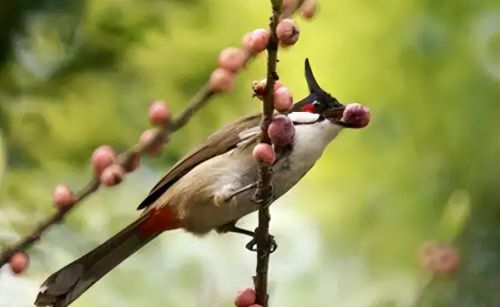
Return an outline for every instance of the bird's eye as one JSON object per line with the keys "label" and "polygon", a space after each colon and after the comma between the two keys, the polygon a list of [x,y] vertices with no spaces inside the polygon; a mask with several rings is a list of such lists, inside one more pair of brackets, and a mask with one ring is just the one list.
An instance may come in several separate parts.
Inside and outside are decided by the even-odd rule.
{"label": "bird's eye", "polygon": [[314,113],[318,113],[318,114],[323,112],[325,110],[325,106],[319,102],[318,101],[314,101],[313,104],[314,109]]}

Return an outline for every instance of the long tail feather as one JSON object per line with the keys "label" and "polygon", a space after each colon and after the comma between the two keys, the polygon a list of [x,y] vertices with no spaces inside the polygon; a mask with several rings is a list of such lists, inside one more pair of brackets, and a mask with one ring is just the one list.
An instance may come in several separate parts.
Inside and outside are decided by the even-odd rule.
{"label": "long tail feather", "polygon": [[158,235],[158,233],[149,233],[145,235],[138,230],[147,216],[143,216],[98,247],[50,276],[42,285],[35,302],[35,306],[49,306],[60,307],[67,306],[77,298],[96,282],[124,260],[140,248]]}

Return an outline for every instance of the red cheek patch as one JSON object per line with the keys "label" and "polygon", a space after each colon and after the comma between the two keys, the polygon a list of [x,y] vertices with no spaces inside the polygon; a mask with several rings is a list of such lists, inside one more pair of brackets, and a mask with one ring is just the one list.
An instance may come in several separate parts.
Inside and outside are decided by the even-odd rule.
{"label": "red cheek patch", "polygon": [[302,111],[305,112],[314,113],[315,109],[314,105],[310,103],[306,104],[302,106]]}

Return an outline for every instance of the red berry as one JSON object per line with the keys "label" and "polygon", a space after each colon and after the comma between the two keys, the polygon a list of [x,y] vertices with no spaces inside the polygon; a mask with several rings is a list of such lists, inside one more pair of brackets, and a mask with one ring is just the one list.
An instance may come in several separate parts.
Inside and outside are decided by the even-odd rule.
{"label": "red berry", "polygon": [[243,49],[233,47],[229,47],[221,51],[219,55],[219,66],[222,68],[235,73],[242,69],[244,66],[247,58],[247,54]]}
{"label": "red berry", "polygon": [[123,167],[117,164],[112,164],[112,165],[106,168],[102,173],[100,177],[100,181],[103,185],[108,186],[113,186],[118,184],[123,181],[124,175],[125,175],[125,171]]}
{"label": "red berry", "polygon": [[152,103],[149,108],[149,120],[152,126],[164,126],[168,121],[171,115],[170,111],[167,105],[164,101],[159,100]]}
{"label": "red berry", "polygon": [[11,257],[9,261],[10,266],[12,270],[15,274],[19,274],[23,272],[28,268],[29,264],[29,258],[27,254],[23,252],[19,251],[14,253]]}
{"label": "red berry", "polygon": [[289,46],[294,44],[297,42],[300,35],[300,32],[295,22],[291,19],[286,18],[280,21],[277,27],[276,32],[281,44],[285,46]]}
{"label": "red berry", "polygon": [[108,145],[105,145],[98,147],[93,153],[91,158],[91,162],[94,170],[94,172],[98,177],[102,173],[104,169],[111,165],[115,160],[116,158],[116,154],[114,150],[109,146]]}
{"label": "red berry", "polygon": [[274,106],[277,111],[284,113],[282,112],[287,112],[291,110],[293,106],[293,97],[289,89],[285,87],[281,87],[274,91]]}
{"label": "red berry", "polygon": [[251,53],[256,54],[261,52],[265,50],[269,41],[270,35],[269,31],[268,31],[264,29],[257,29],[252,32],[253,33],[247,34],[245,35],[242,42],[245,49]]}
{"label": "red berry", "polygon": [[276,146],[285,146],[293,143],[294,138],[295,130],[293,123],[287,116],[283,115],[276,115],[273,119],[268,128],[268,134],[272,142]]}
{"label": "red berry", "polygon": [[141,135],[139,141],[140,144],[144,145],[149,144],[147,152],[151,155],[155,155],[159,153],[163,147],[163,141],[160,139],[155,140],[156,136],[155,135],[155,131],[153,130],[145,130]]}
{"label": "red berry", "polygon": [[264,143],[260,143],[255,146],[255,147],[253,151],[253,157],[257,162],[271,165],[275,162],[276,158],[276,156],[273,148],[271,145]]}
{"label": "red berry", "polygon": [[246,289],[242,291],[239,291],[234,302],[236,306],[240,307],[244,307],[249,306],[255,303],[256,298],[256,294],[254,290],[249,288]]}
{"label": "red berry", "polygon": [[221,92],[225,92],[230,90],[233,88],[234,84],[235,75],[231,72],[228,70],[222,68],[218,68],[212,72],[209,82],[209,87],[214,91]]}
{"label": "red berry", "polygon": [[71,206],[75,204],[76,202],[76,198],[74,194],[69,188],[69,187],[63,184],[61,184],[56,186],[53,192],[53,201],[54,205],[58,208],[61,208]]}

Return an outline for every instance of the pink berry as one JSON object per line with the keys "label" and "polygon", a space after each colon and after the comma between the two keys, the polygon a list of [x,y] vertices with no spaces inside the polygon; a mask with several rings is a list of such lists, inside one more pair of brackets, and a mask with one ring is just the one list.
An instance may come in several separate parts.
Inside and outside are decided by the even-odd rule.
{"label": "pink berry", "polygon": [[255,29],[251,34],[247,34],[243,37],[243,41],[242,42],[245,49],[251,53],[256,54],[261,52],[265,50],[269,41],[270,35],[269,31],[268,31],[264,29]]}
{"label": "pink berry", "polygon": [[243,35],[241,42],[242,47],[246,50],[249,51],[250,43],[251,45],[252,32],[248,32]]}
{"label": "pink berry", "polygon": [[256,297],[255,291],[252,289],[248,288],[242,291],[239,291],[234,302],[236,306],[241,307],[246,307],[251,305],[255,303]]}
{"label": "pink berry", "polygon": [[98,177],[102,173],[104,169],[111,165],[115,160],[116,158],[116,154],[114,150],[109,146],[108,145],[105,145],[98,147],[93,153],[91,158],[91,162],[94,170],[94,172]]}
{"label": "pink berry", "polygon": [[140,155],[136,153],[137,154],[133,154],[129,161],[126,162],[129,162],[123,165],[123,166],[126,172],[131,172],[138,168],[140,164]]}
{"label": "pink berry", "polygon": [[288,18],[280,21],[277,27],[276,32],[281,44],[285,46],[289,46],[293,45],[297,42],[300,35],[300,32],[294,20]]}
{"label": "pink berry", "polygon": [[316,0],[306,0],[301,7],[301,10],[300,15],[305,19],[311,19],[315,16],[317,9],[317,5]]}
{"label": "pink berry", "polygon": [[293,97],[289,89],[285,87],[281,87],[274,91],[274,106],[277,111],[284,113],[282,112],[287,112],[291,110],[293,105]]}
{"label": "pink berry", "polygon": [[145,130],[141,135],[139,141],[140,144],[145,145],[149,144],[147,151],[149,155],[154,155],[158,154],[161,150],[163,146],[163,142],[160,138],[160,140],[155,140],[156,136],[154,130]]}
{"label": "pink berry", "polygon": [[12,270],[15,274],[19,274],[23,272],[28,268],[29,264],[29,258],[27,254],[23,252],[19,251],[14,253],[11,257],[9,261],[10,266]]}
{"label": "pink berry", "polygon": [[149,108],[149,120],[152,126],[164,126],[168,121],[171,115],[170,111],[167,105],[164,101],[159,100],[152,103]]}
{"label": "pink berry", "polygon": [[112,165],[106,168],[102,173],[100,177],[100,181],[103,185],[108,186],[113,186],[118,184],[123,181],[124,175],[125,175],[125,171],[123,167],[117,164],[112,164]]}
{"label": "pink berry", "polygon": [[247,54],[243,49],[233,47],[229,47],[221,51],[219,55],[219,66],[222,68],[235,73],[242,69],[244,66],[247,58]]}
{"label": "pink berry", "polygon": [[209,82],[209,87],[214,91],[220,92],[224,92],[228,91],[232,89],[234,85],[235,75],[230,71],[222,68],[218,68],[212,72]]}
{"label": "pink berry", "polygon": [[276,156],[273,148],[271,145],[264,143],[260,143],[255,146],[255,147],[253,151],[253,157],[257,162],[271,165],[275,162],[276,158]]}
{"label": "pink berry", "polygon": [[346,124],[350,127],[355,128],[362,128],[368,125],[370,121],[370,110],[366,107],[360,104],[356,103],[346,105],[341,121]]}
{"label": "pink berry", "polygon": [[268,134],[273,144],[278,147],[280,146],[284,146],[292,144],[294,139],[295,129],[293,123],[287,116],[283,115],[276,115],[273,119],[268,128]]}
{"label": "pink berry", "polygon": [[76,198],[74,194],[69,188],[69,187],[63,184],[61,184],[56,186],[53,192],[53,201],[54,205],[58,208],[68,207],[74,205],[76,202]]}

